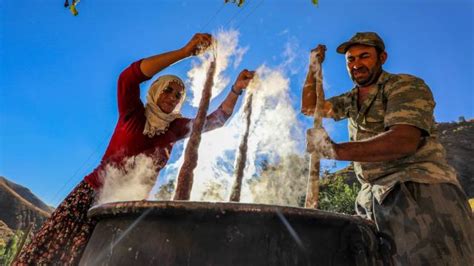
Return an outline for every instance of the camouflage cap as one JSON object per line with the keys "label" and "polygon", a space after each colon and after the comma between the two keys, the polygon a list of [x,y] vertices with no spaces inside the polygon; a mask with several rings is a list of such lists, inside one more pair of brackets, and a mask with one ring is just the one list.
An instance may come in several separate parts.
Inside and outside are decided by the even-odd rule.
{"label": "camouflage cap", "polygon": [[383,41],[377,33],[373,32],[357,32],[350,40],[343,43],[337,47],[337,52],[343,54],[347,51],[350,46],[357,44],[367,45],[370,46],[377,47],[383,51],[384,49],[385,51],[385,46]]}

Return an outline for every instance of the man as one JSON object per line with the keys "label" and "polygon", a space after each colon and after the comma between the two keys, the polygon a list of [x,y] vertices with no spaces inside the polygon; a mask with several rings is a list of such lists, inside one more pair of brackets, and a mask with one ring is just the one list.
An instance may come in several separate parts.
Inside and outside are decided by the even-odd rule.
{"label": "man", "polygon": [[[354,168],[358,179],[362,185],[356,201],[356,209],[357,213],[375,222],[378,230],[389,235],[394,239],[396,246],[395,264],[404,265],[474,265],[473,248],[474,237],[473,216],[470,207],[457,179],[454,169],[447,164],[443,147],[436,138],[433,110],[435,105],[431,91],[424,81],[411,75],[386,73],[382,68],[387,58],[384,42],[376,33],[370,32],[356,33],[352,38],[338,47],[337,52],[345,55],[347,70],[355,85],[352,90],[323,102],[322,116],[337,120],[348,118],[350,142],[342,143],[333,143],[323,128],[308,130],[308,152],[317,152],[322,157],[354,162]],[[316,101],[314,74],[310,67],[303,90],[302,112],[307,115],[313,114]]]}

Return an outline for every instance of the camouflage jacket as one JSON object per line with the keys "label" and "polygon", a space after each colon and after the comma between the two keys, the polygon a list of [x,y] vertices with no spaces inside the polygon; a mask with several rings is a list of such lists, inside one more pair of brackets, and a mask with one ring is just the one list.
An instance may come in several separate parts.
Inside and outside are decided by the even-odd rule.
{"label": "camouflage jacket", "polygon": [[333,105],[333,119],[338,120],[348,118],[349,137],[351,141],[359,141],[379,135],[393,125],[400,124],[412,125],[422,130],[422,142],[414,154],[392,161],[363,163],[354,161],[354,168],[357,176],[362,185],[357,201],[363,206],[370,203],[372,196],[381,203],[385,197],[398,182],[413,181],[423,183],[452,183],[459,186],[454,169],[446,163],[444,148],[437,139],[433,111],[435,104],[431,91],[422,79],[407,74],[391,74],[383,71],[376,84],[372,88],[365,101],[358,110],[358,91],[357,86],[347,93],[328,99]]}

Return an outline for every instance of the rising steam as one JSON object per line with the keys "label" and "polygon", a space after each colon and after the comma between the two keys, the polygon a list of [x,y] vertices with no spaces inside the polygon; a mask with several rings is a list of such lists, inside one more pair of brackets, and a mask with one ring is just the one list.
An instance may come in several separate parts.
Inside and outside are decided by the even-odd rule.
{"label": "rising steam", "polygon": [[[290,173],[298,168],[301,173],[308,165],[304,163],[288,163],[292,155],[299,153],[298,148],[304,140],[300,125],[297,119],[297,112],[292,105],[290,95],[289,81],[282,69],[274,69],[266,66],[262,66],[256,71],[260,82],[254,83],[253,88],[248,88],[254,92],[252,120],[248,144],[248,163],[245,171],[241,197],[241,202],[275,203],[297,205],[298,198],[304,194],[304,184],[305,176]],[[233,179],[234,164],[236,153],[244,126],[242,108],[241,107],[227,126],[202,135],[201,147],[199,151],[199,159],[195,173],[195,179],[191,197],[192,200],[220,201],[228,197]],[[271,182],[271,187],[268,186],[268,177],[259,178],[262,172],[266,170],[262,165],[279,165],[272,171]],[[182,164],[183,156],[174,163],[168,166],[171,172]],[[291,190],[283,197],[277,192],[289,188]]]}
{"label": "rising steam", "polygon": [[97,204],[102,204],[110,202],[138,200],[143,200],[148,198],[148,195],[156,181],[157,174],[153,159],[142,154],[128,158],[120,168],[109,164],[105,168],[100,174],[103,181],[103,186],[99,193]]}
{"label": "rising steam", "polygon": [[[223,72],[227,69],[230,63],[232,62],[234,68],[237,68],[242,60],[243,56],[247,51],[249,47],[239,47],[238,42],[239,32],[235,30],[224,31],[220,29],[214,37],[216,39],[215,48],[218,56],[216,64],[216,70],[212,95],[213,98],[221,93],[226,87],[230,81],[229,77],[225,76]],[[197,107],[201,99],[202,91],[206,78],[207,71],[213,58],[209,53],[205,53],[200,56],[198,61],[194,61],[192,69],[187,73],[189,80],[191,93],[189,101],[192,106]]]}
{"label": "rising steam", "polygon": [[[302,151],[305,141],[303,127],[297,118],[298,113],[291,98],[288,74],[294,71],[295,54],[293,49],[298,46],[293,43],[286,45],[283,54],[286,61],[276,67],[261,65],[257,70],[258,81],[247,89],[253,91],[253,107],[248,143],[247,164],[244,172],[241,195],[241,202],[248,202],[290,205],[298,205],[305,192],[308,162]],[[226,126],[203,134],[200,146],[198,163],[194,173],[194,183],[190,200],[221,201],[228,199],[232,185],[236,155],[245,124],[243,109],[236,106],[233,116]],[[126,160],[125,169],[119,169],[108,166],[104,175],[105,184],[100,196],[99,203],[124,200],[141,200],[146,198],[156,179],[156,175],[151,158],[140,155]],[[228,89],[230,78],[223,73],[230,67],[237,68],[248,48],[239,47],[239,32],[234,30],[225,31],[221,30],[216,34],[218,55],[216,66],[215,83],[212,94],[214,98],[224,90]],[[212,57],[203,54],[188,73],[191,95],[190,103],[193,107],[198,105],[206,75]],[[180,158],[173,163],[168,164],[164,170],[169,175],[165,177],[169,182],[175,178],[183,162],[184,153]],[[164,199],[170,195],[169,186],[165,185],[162,195]],[[186,139],[184,145],[188,145]]]}

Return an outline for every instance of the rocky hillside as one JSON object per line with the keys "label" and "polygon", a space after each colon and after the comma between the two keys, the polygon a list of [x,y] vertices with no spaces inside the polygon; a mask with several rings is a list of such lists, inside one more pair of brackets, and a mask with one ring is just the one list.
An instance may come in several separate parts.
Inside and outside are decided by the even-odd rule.
{"label": "rocky hillside", "polygon": [[[469,198],[474,198],[474,119],[466,121],[448,123],[439,123],[437,128],[440,142],[442,143],[446,150],[448,163],[455,168],[458,173],[458,178],[468,197]],[[333,174],[345,176],[346,182],[352,183],[357,181],[356,180],[352,167],[348,167],[340,170]]]}
{"label": "rocky hillside", "polygon": [[458,173],[458,177],[469,199],[470,198],[474,198],[474,119],[470,119],[472,120],[455,123],[440,123],[438,126],[438,132],[440,140],[447,152],[447,159],[450,165],[456,169]]}
{"label": "rocky hillside", "polygon": [[33,223],[34,228],[38,228],[49,216],[53,209],[45,204],[28,189],[8,180],[4,177],[0,176],[0,219],[6,226],[12,230],[23,229],[27,228],[30,223]]}

